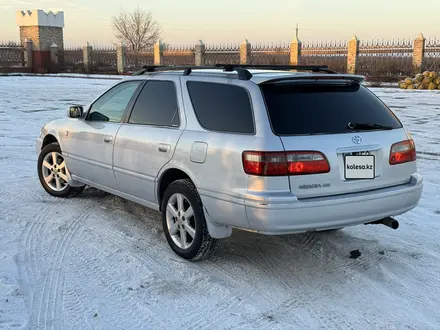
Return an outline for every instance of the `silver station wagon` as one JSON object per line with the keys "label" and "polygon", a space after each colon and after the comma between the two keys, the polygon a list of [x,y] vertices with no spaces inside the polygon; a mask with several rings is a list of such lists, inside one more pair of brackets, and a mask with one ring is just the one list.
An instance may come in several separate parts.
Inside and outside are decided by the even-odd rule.
{"label": "silver station wagon", "polygon": [[235,228],[271,235],[334,230],[358,224],[383,224],[396,229],[399,224],[393,217],[415,208],[421,197],[423,181],[417,170],[415,145],[410,135],[389,108],[363,84],[364,77],[336,73],[323,66],[255,66],[219,64],[212,67],[148,67],[115,84],[86,107],[70,106],[67,118],[52,121],[43,127],[37,143],[39,178],[44,189],[55,197],[73,197],[88,185],[156,210],[160,211],[166,238],[173,251],[184,259],[197,260],[205,258],[217,247],[219,239],[229,237]]}

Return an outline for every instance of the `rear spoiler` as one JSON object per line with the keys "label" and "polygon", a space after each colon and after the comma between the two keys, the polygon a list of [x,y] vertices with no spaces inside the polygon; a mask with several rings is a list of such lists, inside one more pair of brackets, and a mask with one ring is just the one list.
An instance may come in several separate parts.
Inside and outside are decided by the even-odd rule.
{"label": "rear spoiler", "polygon": [[295,75],[278,78],[270,79],[260,83],[259,85],[269,84],[284,83],[290,83],[288,82],[296,83],[307,82],[309,83],[313,81],[317,82],[322,81],[343,81],[357,83],[361,83],[365,81],[365,77],[360,75],[342,74],[328,74],[324,75],[320,74],[312,74],[308,75]]}

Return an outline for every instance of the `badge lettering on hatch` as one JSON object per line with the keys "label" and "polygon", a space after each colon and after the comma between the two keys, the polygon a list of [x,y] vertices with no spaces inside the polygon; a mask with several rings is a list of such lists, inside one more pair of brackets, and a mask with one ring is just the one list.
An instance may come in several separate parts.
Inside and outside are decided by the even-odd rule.
{"label": "badge lettering on hatch", "polygon": [[311,189],[322,188],[326,188],[330,187],[330,183],[327,183],[323,184],[307,184],[301,185],[297,188],[302,189]]}

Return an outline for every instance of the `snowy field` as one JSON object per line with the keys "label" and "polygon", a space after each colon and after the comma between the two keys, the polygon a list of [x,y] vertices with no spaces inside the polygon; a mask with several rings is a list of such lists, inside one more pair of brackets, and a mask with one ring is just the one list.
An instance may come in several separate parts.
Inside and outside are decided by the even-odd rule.
{"label": "snowy field", "polygon": [[[157,213],[94,189],[88,189],[77,198],[66,200],[53,198],[44,192],[37,179],[34,142],[42,125],[50,120],[65,116],[68,105],[87,103],[110,84],[113,80],[51,77],[0,77],[0,328],[61,329],[252,329],[440,329],[440,92],[381,89],[374,90],[397,114],[412,133],[417,144],[420,170],[425,180],[424,192],[419,207],[399,218],[401,226],[396,232],[384,226],[361,226],[348,228],[336,233],[320,233],[270,237],[236,231],[231,238],[222,241],[217,253],[206,262],[192,263],[179,259],[167,245]],[[358,249],[362,254],[358,259],[349,259],[350,251]]]}

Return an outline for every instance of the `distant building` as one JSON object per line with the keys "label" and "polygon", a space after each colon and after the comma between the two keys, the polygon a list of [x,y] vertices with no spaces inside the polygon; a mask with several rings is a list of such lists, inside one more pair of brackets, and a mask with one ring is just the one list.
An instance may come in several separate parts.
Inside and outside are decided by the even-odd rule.
{"label": "distant building", "polygon": [[23,46],[28,40],[32,40],[32,62],[33,70],[37,72],[47,72],[52,67],[51,58],[51,50],[56,51],[60,50],[60,54],[56,54],[60,61],[62,61],[62,52],[64,48],[63,30],[64,26],[64,11],[59,11],[55,12],[51,11],[47,12],[43,10],[25,10],[16,12],[16,20],[17,24],[20,28],[20,39]]}

